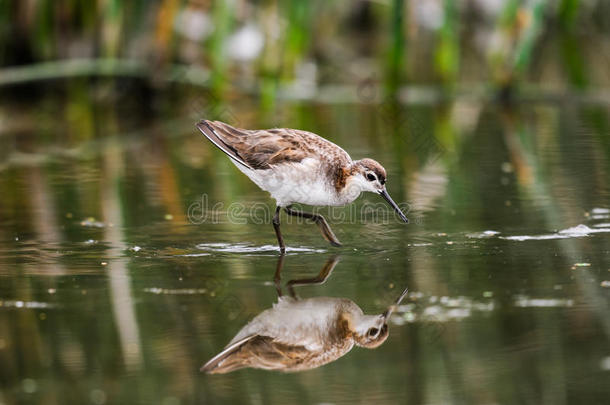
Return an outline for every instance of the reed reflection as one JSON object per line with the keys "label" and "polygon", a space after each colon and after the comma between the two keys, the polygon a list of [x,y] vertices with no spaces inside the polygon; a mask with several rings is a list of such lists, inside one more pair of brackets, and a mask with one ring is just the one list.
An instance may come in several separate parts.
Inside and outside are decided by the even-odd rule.
{"label": "reed reflection", "polygon": [[289,280],[286,285],[290,295],[284,296],[281,289],[281,273],[285,257],[280,255],[275,275],[275,283],[278,295],[278,301],[273,307],[262,312],[241,329],[223,350],[204,365],[200,370],[211,374],[232,372],[246,367],[287,372],[293,372],[313,369],[334,361],[349,352],[355,345],[371,349],[378,347],[385,342],[388,336],[388,320],[395,307],[399,304],[406,294],[406,288],[395,302],[380,315],[365,315],[357,304],[347,298],[319,297],[301,299],[295,294],[294,287],[298,285],[323,284],[339,261],[337,257],[329,258],[317,276],[309,279]]}

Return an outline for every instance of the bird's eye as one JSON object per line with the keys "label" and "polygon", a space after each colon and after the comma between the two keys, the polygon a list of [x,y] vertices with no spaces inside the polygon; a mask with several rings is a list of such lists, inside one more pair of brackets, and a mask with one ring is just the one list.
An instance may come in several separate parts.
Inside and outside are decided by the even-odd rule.
{"label": "bird's eye", "polygon": [[370,330],[369,328],[368,335],[372,337],[373,336],[374,336],[378,333],[378,329],[376,328],[371,328]]}
{"label": "bird's eye", "polygon": [[369,181],[374,181],[376,179],[375,175],[371,173],[367,173],[367,175],[366,176]]}

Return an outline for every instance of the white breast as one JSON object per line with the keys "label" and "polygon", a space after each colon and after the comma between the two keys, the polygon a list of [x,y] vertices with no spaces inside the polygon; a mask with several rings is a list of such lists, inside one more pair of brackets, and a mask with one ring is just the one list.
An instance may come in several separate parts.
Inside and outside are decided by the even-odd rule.
{"label": "white breast", "polygon": [[352,201],[355,197],[348,200],[336,191],[328,176],[324,171],[323,167],[319,160],[314,158],[307,158],[298,163],[286,163],[267,170],[252,170],[235,163],[237,167],[262,189],[269,192],[279,206],[285,206],[296,203],[318,206],[333,205],[343,205]]}

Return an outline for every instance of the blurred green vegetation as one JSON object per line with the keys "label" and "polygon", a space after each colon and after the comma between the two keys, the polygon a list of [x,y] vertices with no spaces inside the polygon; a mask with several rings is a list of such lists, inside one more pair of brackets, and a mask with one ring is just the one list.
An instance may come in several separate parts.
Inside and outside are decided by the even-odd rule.
{"label": "blurred green vegetation", "polygon": [[167,0],[122,2],[118,0],[5,1],[0,4],[0,66],[9,67],[30,65],[31,77],[45,77],[45,61],[88,60],[90,74],[98,72],[94,61],[102,65],[112,59],[119,76],[126,61],[136,62],[141,74],[158,84],[177,79],[171,66],[184,65],[209,73],[193,81],[224,96],[228,88],[254,91],[261,96],[263,109],[271,110],[279,94],[288,91],[295,97],[307,97],[319,86],[342,83],[356,86],[370,79],[383,84],[387,94],[395,95],[399,87],[405,85],[437,85],[452,90],[478,85],[504,92],[525,85],[542,90],[584,89],[589,85],[610,87],[607,71],[610,24],[602,17],[610,14],[610,3],[597,0],[562,0],[558,2],[514,0],[499,1],[405,0],[339,2],[311,1],[245,1]]}

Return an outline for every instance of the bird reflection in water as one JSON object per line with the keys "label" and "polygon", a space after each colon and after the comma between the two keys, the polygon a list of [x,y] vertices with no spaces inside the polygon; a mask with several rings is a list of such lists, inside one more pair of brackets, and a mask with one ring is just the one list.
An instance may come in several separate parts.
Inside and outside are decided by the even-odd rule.
{"label": "bird reflection in water", "polygon": [[271,308],[264,311],[244,326],[221,352],[206,363],[200,370],[209,373],[227,373],[247,367],[288,372],[293,372],[313,369],[336,360],[350,351],[354,345],[371,349],[380,346],[388,337],[388,321],[392,312],[408,292],[406,288],[395,303],[380,315],[365,315],[357,304],[347,298],[318,297],[299,299],[294,292],[294,286],[309,284],[321,284],[327,279],[339,260],[334,256],[327,261],[317,277],[309,279],[292,280],[286,283],[290,296],[284,296],[281,291],[280,274],[283,266],[284,256],[280,256],[275,275],[275,283],[278,294],[278,302]]}

